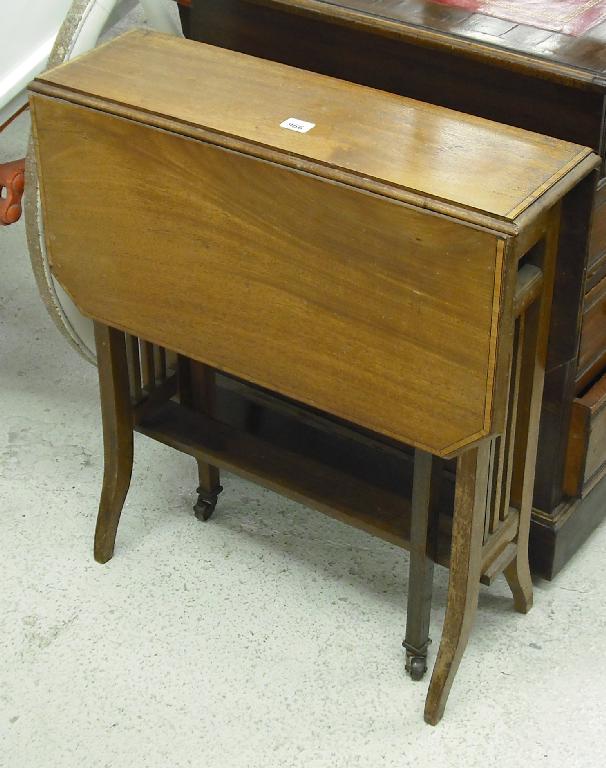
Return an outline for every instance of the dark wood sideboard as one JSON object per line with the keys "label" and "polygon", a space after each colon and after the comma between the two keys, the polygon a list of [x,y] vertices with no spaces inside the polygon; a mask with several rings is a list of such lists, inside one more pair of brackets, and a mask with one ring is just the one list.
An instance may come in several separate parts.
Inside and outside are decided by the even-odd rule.
{"label": "dark wood sideboard", "polygon": [[[493,16],[472,11],[474,4],[468,0],[430,2],[407,0],[186,0],[179,6],[185,34],[192,39],[270,59],[466,112],[592,147],[604,158],[606,154],[606,23],[602,21],[584,30],[584,23],[606,18],[606,4],[577,5],[576,12],[559,18],[556,8],[533,22],[523,10],[525,24],[497,17],[501,4]],[[591,212],[581,205],[565,226],[569,245],[558,269],[542,414],[531,538],[531,562],[536,573],[552,578],[606,515],[606,258],[606,180],[603,168]]]}

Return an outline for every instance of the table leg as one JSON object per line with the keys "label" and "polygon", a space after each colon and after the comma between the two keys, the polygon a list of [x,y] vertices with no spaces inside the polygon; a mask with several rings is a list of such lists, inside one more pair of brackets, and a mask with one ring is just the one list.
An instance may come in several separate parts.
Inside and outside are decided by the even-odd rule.
{"label": "table leg", "polygon": [[528,548],[538,432],[541,402],[541,395],[537,391],[538,378],[535,374],[535,362],[539,313],[539,306],[536,302],[519,321],[521,330],[518,348],[518,353],[521,357],[521,369],[514,438],[513,465],[510,498],[511,504],[519,510],[520,518],[516,546],[516,556],[503,572],[513,595],[515,611],[526,614],[533,605],[533,589],[528,556]]}
{"label": "table leg", "polygon": [[[179,390],[181,403],[205,415],[212,415],[214,408],[214,404],[216,388],[215,379],[215,371],[208,366],[180,355],[179,360]],[[220,483],[220,469],[201,460],[197,458],[198,476],[197,501],[193,508],[196,518],[206,522],[212,515],[216,507],[218,496],[223,489]]]}
{"label": "table leg", "polygon": [[432,676],[425,706],[425,721],[434,726],[441,719],[451,687],[467,643],[477,608],[479,594],[484,526],[488,494],[488,474],[490,451],[490,443],[486,442],[460,456],[458,460],[452,535],[452,543],[448,595],[445,621],[439,650]]}
{"label": "table leg", "polygon": [[96,322],[94,326],[98,365],[104,446],[104,469],[103,484],[96,526],[94,545],[94,558],[100,563],[106,563],[113,555],[117,529],[122,509],[130,484],[133,461],[133,410],[130,399],[125,337],[124,333]]}
{"label": "table leg", "polygon": [[429,633],[434,567],[432,540],[435,534],[437,499],[441,481],[441,461],[430,454],[417,449],[414,458],[414,467],[410,543],[409,584],[407,607],[406,637],[402,644],[406,650],[406,669],[413,680],[420,680],[427,669],[427,653],[430,640]]}
{"label": "table leg", "polygon": [[522,357],[520,386],[515,434],[515,457],[512,474],[511,503],[520,510],[520,517],[516,556],[504,573],[514,598],[514,608],[521,613],[527,613],[533,605],[533,590],[528,557],[529,536],[533,501],[535,472],[541,411],[554,286],[560,234],[560,207],[556,206],[552,213],[551,223],[542,248],[534,262],[543,270],[543,290],[540,298],[529,307],[523,319],[523,336],[520,343]]}

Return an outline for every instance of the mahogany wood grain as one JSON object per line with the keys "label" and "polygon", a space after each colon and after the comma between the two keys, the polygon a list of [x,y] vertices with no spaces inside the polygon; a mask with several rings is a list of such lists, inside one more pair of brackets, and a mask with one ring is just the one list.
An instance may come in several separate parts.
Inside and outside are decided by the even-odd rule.
{"label": "mahogany wood grain", "polygon": [[[438,48],[450,45],[461,55],[486,58],[490,57],[515,70],[540,72],[543,77],[555,80],[573,80],[588,88],[600,86],[595,81],[597,75],[604,75],[606,71],[604,44],[606,37],[606,24],[601,24],[584,35],[575,36],[512,21],[455,7],[448,7],[426,0],[250,0],[260,5],[311,16],[329,15],[338,23],[349,26],[372,26],[377,32],[404,40],[414,39],[418,44]],[[200,0],[192,0],[194,9]]]}
{"label": "mahogany wood grain", "polygon": [[464,453],[458,460],[457,479],[453,525],[453,541],[446,613],[442,640],[434,667],[425,706],[425,721],[434,725],[441,719],[452,684],[469,638],[477,607],[482,567],[481,556],[486,508],[490,443]]}
{"label": "mahogany wood grain", "polygon": [[[36,103],[37,116],[46,126],[40,142],[52,269],[82,311],[206,363],[392,437],[448,454],[453,446],[493,429],[490,393],[496,339],[491,330],[499,315],[500,262],[495,235],[434,218],[396,203],[332,185],[264,163],[77,108],[60,106],[56,133],[52,128],[55,105]],[[99,183],[104,183],[107,205],[120,198],[132,201],[122,215],[111,214],[98,198]],[[192,249],[191,228],[183,224],[183,211],[191,222],[214,221]],[[74,174],[83,150],[90,170],[74,192]],[[103,224],[112,215],[112,236],[120,243],[118,264]],[[107,166],[121,166],[122,174],[106,178]],[[88,222],[86,228],[74,233],[73,218]],[[181,181],[186,170],[196,168],[188,186]],[[357,387],[332,386],[352,377]],[[162,239],[148,223],[151,219],[161,225]],[[421,272],[416,267],[429,258],[432,268]],[[71,216],[61,218],[60,208],[69,203]],[[76,139],[86,129],[86,150]],[[187,287],[183,303],[173,301]],[[413,314],[402,313],[402,306],[413,307]],[[142,272],[155,278],[141,281]],[[81,252],[92,254],[84,263]]]}
{"label": "mahogany wood grain", "polygon": [[575,400],[572,410],[565,480],[566,491],[571,498],[588,494],[606,473],[606,374],[582,397]]}
{"label": "mahogany wood grain", "polygon": [[[65,89],[64,97],[78,104],[80,93],[103,98],[110,113],[110,103],[138,107],[142,112],[168,116],[180,122],[272,148],[436,199],[450,202],[512,221],[572,166],[590,153],[586,148],[441,109],[390,94],[218,48],[135,29],[109,46],[103,46],[67,66],[60,66],[38,77],[34,89],[44,83]],[[281,123],[292,116],[316,124],[304,135],[281,127]],[[175,80],[161,77],[169,66]]]}
{"label": "mahogany wood grain", "polygon": [[579,341],[582,319],[588,232],[591,218],[593,192],[596,182],[595,178],[588,177],[563,200],[558,261],[554,291],[552,320],[547,357],[540,431],[539,459],[537,464],[533,507],[550,513],[557,511],[564,498],[563,479],[567,448],[570,413],[575,394],[578,365]]}
{"label": "mahogany wood grain", "polygon": [[517,315],[516,320],[516,326],[513,343],[513,352],[509,375],[509,389],[506,428],[505,434],[495,442],[499,450],[498,473],[498,481],[495,487],[495,498],[493,502],[493,515],[488,533],[494,533],[498,526],[506,517],[510,510],[510,501],[511,485],[515,455],[514,451],[516,444],[516,421],[519,399],[521,369],[523,354],[525,322],[525,317]]}
{"label": "mahogany wood grain", "polygon": [[590,242],[589,242],[588,265],[589,270],[606,254],[606,179],[602,179],[598,184],[595,197]]}
{"label": "mahogany wood grain", "polygon": [[403,644],[407,652],[407,669],[411,672],[410,663],[411,659],[420,659],[426,670],[427,650],[430,642],[429,633],[432,597],[434,563],[437,552],[437,539],[439,508],[438,495],[440,490],[442,469],[441,462],[425,452],[416,450],[414,456],[414,472],[411,505],[409,580],[409,599],[407,603],[407,619],[405,640]]}
{"label": "mahogany wood grain", "polygon": [[103,427],[104,469],[103,483],[94,541],[94,557],[100,563],[106,563],[113,555],[117,529],[122,509],[130,484],[133,461],[133,410],[130,402],[125,337],[120,331],[95,323],[95,336],[98,359],[98,369]]}
{"label": "mahogany wood grain", "polygon": [[[35,86],[31,100],[51,270],[79,307],[95,320],[105,429],[106,473],[98,524],[98,559],[110,558],[132,463],[132,427],[196,457],[210,486],[221,465],[413,550],[410,587],[419,587],[410,604],[407,633],[424,647],[406,647],[412,653],[426,650],[432,559],[439,556],[440,521],[431,509],[444,480],[440,465],[427,455],[458,456],[446,620],[424,713],[432,725],[440,719],[473,623],[481,576],[491,580],[504,568],[518,611],[531,606],[528,539],[541,400],[560,225],[571,195],[594,173],[598,160],[588,149],[510,129],[500,132],[479,119],[447,115],[443,110],[267,62],[243,68],[244,56],[137,32],[67,66],[45,76]],[[410,445],[418,449],[409,530],[402,497],[377,484],[370,487],[311,456],[267,444],[214,419],[214,370],[220,370],[325,414],[402,454]],[[169,61],[185,75],[195,60],[222,63],[223,88],[207,100],[208,110],[187,101],[188,88],[160,115],[153,89],[138,88],[120,75],[124,52],[154,73]],[[274,123],[277,106],[323,105],[323,132],[285,139]],[[255,118],[253,103],[270,81],[279,93],[268,119]],[[432,130],[451,118],[459,126],[458,147],[432,139]],[[493,140],[496,134],[518,152],[504,169]],[[362,119],[363,137],[351,129],[358,106],[368,106],[374,117]],[[179,376],[170,375],[164,347],[182,354]],[[403,150],[421,153],[432,174],[423,180],[417,156],[400,156]],[[138,360],[124,333],[138,336],[140,372],[129,373]],[[239,96],[248,119],[240,131],[233,110]],[[470,166],[498,180],[468,182]],[[130,398],[140,381],[143,401],[133,409]],[[444,145],[453,156],[439,171]],[[373,151],[387,138],[397,148]],[[174,403],[176,377],[180,379],[180,404]]]}
{"label": "mahogany wood grain", "polygon": [[321,461],[317,453],[301,450],[300,446],[283,447],[197,413],[171,401],[137,426],[137,431],[194,457],[199,461],[227,470],[315,509],[407,549],[410,535],[410,499],[406,499],[401,493],[374,483],[368,478],[332,466],[330,461]]}
{"label": "mahogany wood grain", "polygon": [[[231,52],[137,31],[42,76],[33,89],[53,88],[56,98],[32,96],[36,120],[46,127],[38,137],[38,149],[45,168],[43,189],[50,227],[46,235],[54,273],[86,313],[192,357],[399,440],[446,457],[473,440],[502,429],[506,360],[502,360],[496,335],[502,322],[500,304],[515,287],[515,271],[502,240],[476,226],[455,232],[456,223],[374,196],[312,178],[314,172],[372,190],[400,190],[401,199],[441,210],[446,202],[453,218],[491,221],[491,228],[513,233],[512,224],[591,154],[588,149],[451,113],[442,109]],[[142,125],[160,111],[177,126],[204,127],[206,142],[185,141],[178,135]],[[370,401],[360,388],[325,387],[325,382],[342,380],[350,369],[355,380],[366,380],[369,393],[381,379],[380,398]],[[67,103],[82,100],[84,93],[101,100],[107,113],[126,106],[130,121]],[[316,127],[303,136],[279,127],[288,115],[318,120]],[[214,222],[195,249],[183,213],[193,220]],[[192,290],[184,318],[171,296],[188,279]],[[119,269],[105,236],[104,223],[111,216],[121,256]],[[307,157],[306,175],[275,167],[276,160],[296,164],[296,157]],[[181,89],[157,86],[168,60]],[[191,72],[200,67],[212,74],[211,83],[198,93]],[[239,141],[239,154],[216,147],[227,134]],[[273,165],[242,155],[271,148]],[[91,171],[86,179],[75,179],[84,155]],[[115,215],[115,200],[131,200],[125,215]],[[401,311],[401,302],[416,308],[424,323]],[[73,213],[69,221],[59,211],[69,202]],[[305,361],[305,375],[293,374],[299,361]],[[89,223],[73,232],[73,217]],[[262,350],[254,343],[260,332],[267,341]],[[165,237],[160,240],[149,219],[158,223]],[[156,274],[154,280],[140,281],[140,273]],[[84,266],[82,251],[96,257]],[[195,332],[202,318],[208,333]],[[514,155],[505,162],[502,144]]]}
{"label": "mahogany wood grain", "polygon": [[[391,20],[388,24],[374,12],[379,7],[363,1],[364,11],[344,8],[335,3],[268,2],[264,0],[194,0],[191,10],[190,34],[193,39],[334,76],[480,116],[588,145],[598,151],[601,142],[603,94],[570,76],[545,79],[543,70],[536,71],[535,59],[525,54],[512,63],[508,60],[510,49],[501,50],[473,39],[463,40],[457,35],[431,29],[432,16],[422,9],[426,16],[423,27],[401,20]],[[432,11],[438,7],[430,3],[417,3]]]}
{"label": "mahogany wood grain", "polygon": [[560,233],[561,207],[557,205],[551,212],[552,224],[543,243],[528,254],[529,261],[542,269],[544,289],[539,300],[529,307],[519,328],[520,342],[518,353],[521,357],[516,388],[517,406],[512,465],[510,504],[520,510],[520,519],[515,557],[504,572],[514,597],[514,605],[517,612],[526,613],[532,605],[532,584],[529,567],[528,551],[536,465],[545,371],[548,357],[548,344]]}
{"label": "mahogany wood grain", "polygon": [[[468,226],[454,238],[454,223],[438,216],[433,219],[396,203],[329,184],[200,143],[196,144],[85,109],[38,98],[35,115],[46,125],[40,141],[47,215],[52,224],[48,236],[54,271],[86,313],[178,350],[211,365],[240,375],[397,439],[429,445],[442,455],[491,428],[491,404],[487,398],[492,381],[500,294],[500,263],[495,235]],[[325,381],[342,380],[348,370],[358,383],[366,378],[371,392],[378,377],[382,382],[377,402],[350,388],[326,388]],[[214,226],[196,250],[181,218],[188,209],[192,222],[213,218]],[[91,170],[74,196],[75,173],[84,150]],[[110,213],[121,256],[117,266],[104,226]],[[184,281],[190,285],[189,299],[179,307],[168,298]],[[402,301],[419,308],[425,322],[421,327],[397,307]],[[128,197],[132,202],[123,215],[116,215],[113,200]],[[149,219],[163,223],[161,247]],[[306,360],[305,375],[293,374],[293,362]],[[186,169],[199,168],[188,187],[182,180]],[[76,215],[89,224],[75,233],[71,223]],[[121,175],[106,176],[107,165],[122,167]],[[419,272],[416,265],[431,258],[432,270]],[[267,341],[264,349],[254,343],[261,329]],[[105,184],[107,208],[99,198],[99,184]],[[69,199],[70,221],[59,213]],[[435,356],[441,361],[430,370],[424,362]],[[240,184],[243,174],[254,174],[255,182]],[[141,270],[155,276],[154,280],[141,281]],[[79,253],[96,254],[84,265]],[[349,275],[337,294],[332,286]],[[201,187],[212,191],[212,197],[197,194]],[[228,337],[221,329],[231,315]],[[207,332],[202,337],[196,330],[202,321]],[[280,257],[285,250],[292,256],[286,263]],[[266,231],[272,231],[272,243],[266,243]],[[271,310],[275,305],[285,308],[282,314]],[[435,397],[436,375],[441,396]],[[166,216],[169,203],[176,213]],[[247,252],[247,267],[240,256]]]}
{"label": "mahogany wood grain", "polygon": [[[391,2],[370,0],[319,2],[300,0],[194,0],[188,10],[192,38],[331,75],[589,145],[604,154],[604,120],[606,25],[593,28],[587,37],[574,37],[517,23],[508,28],[494,23],[494,17],[420,0]],[[535,506],[541,518],[541,538],[550,552],[556,552],[544,535],[546,515],[552,520],[553,535],[568,538],[557,551],[571,553],[579,540],[564,495],[562,479],[567,447],[570,409],[577,390],[577,362],[584,284],[589,290],[606,276],[606,254],[591,262],[584,282],[590,207],[575,202],[564,218],[542,423]],[[601,226],[606,213],[597,209],[594,215],[594,248],[602,243]],[[579,528],[587,532],[586,518],[579,509]],[[556,571],[548,566],[542,573],[549,577]],[[547,563],[549,558],[536,556],[535,562]]]}
{"label": "mahogany wood grain", "polygon": [[[588,265],[586,277],[586,289],[588,294],[602,279],[606,278],[606,250],[590,265]],[[604,212],[606,215],[606,210]]]}
{"label": "mahogany wood grain", "polygon": [[542,270],[535,265],[526,262],[520,269],[517,274],[516,293],[514,300],[514,313],[516,317],[523,313],[539,296],[543,288],[543,281],[544,275]]}
{"label": "mahogany wood grain", "polygon": [[591,289],[585,299],[578,364],[577,385],[577,392],[582,390],[606,367],[606,277]]}
{"label": "mahogany wood grain", "polygon": [[126,341],[126,351],[129,375],[129,387],[131,399],[135,405],[139,404],[143,399],[143,395],[141,369],[141,363],[139,341],[136,337],[127,334]]}
{"label": "mahogany wood grain", "polygon": [[[522,23],[547,31],[561,32],[566,35],[581,36],[588,32],[606,19],[606,3],[602,0],[542,0],[529,0],[523,3],[513,3],[509,0],[432,0],[432,2],[451,8],[482,12],[474,14],[472,18],[476,17],[481,25],[491,21],[500,24],[509,29]],[[494,32],[499,33],[498,25]]]}

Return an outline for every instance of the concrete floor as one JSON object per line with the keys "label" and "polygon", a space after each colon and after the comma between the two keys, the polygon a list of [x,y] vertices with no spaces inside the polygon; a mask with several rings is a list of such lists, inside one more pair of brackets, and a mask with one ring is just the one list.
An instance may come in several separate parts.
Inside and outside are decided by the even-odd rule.
{"label": "concrete floor", "polygon": [[[404,675],[403,639],[408,556],[394,547],[228,475],[217,514],[207,525],[196,522],[191,511],[195,478],[193,461],[140,437],[137,441],[134,479],[120,527],[115,558],[103,567],[92,560],[92,538],[102,470],[102,451],[95,370],[76,355],[56,331],[39,300],[30,270],[22,222],[0,230],[0,535],[4,553],[0,586],[0,767],[5,768],[180,768],[184,766],[346,768],[494,766],[604,766],[606,741],[606,581],[604,574],[606,527],[602,526],[554,583],[537,582],[534,609],[527,617],[516,615],[504,580],[482,591],[477,621],[442,723],[436,729],[423,724],[422,713],[428,680],[414,684]],[[29,120],[25,115],[0,136],[0,162],[24,153]],[[446,599],[447,572],[437,569],[432,635],[439,637]]]}

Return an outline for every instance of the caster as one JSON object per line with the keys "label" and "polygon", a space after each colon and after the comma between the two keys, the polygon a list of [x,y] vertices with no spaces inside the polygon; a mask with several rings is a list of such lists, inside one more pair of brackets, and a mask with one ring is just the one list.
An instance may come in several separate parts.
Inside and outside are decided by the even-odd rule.
{"label": "caster", "polygon": [[407,660],[406,668],[410,676],[413,681],[419,681],[423,678],[426,671],[427,670],[426,657],[422,656],[409,656]]}
{"label": "caster", "polygon": [[427,670],[427,652],[429,644],[431,644],[431,638],[427,637],[421,646],[414,645],[405,639],[402,644],[406,652],[406,661],[405,668],[413,681],[420,681]]}
{"label": "caster", "polygon": [[223,489],[220,485],[214,492],[210,493],[206,492],[201,488],[197,488],[198,499],[193,508],[196,518],[201,521],[208,521],[212,515],[216,507],[219,495]]}
{"label": "caster", "polygon": [[198,500],[198,501],[193,508],[196,518],[201,521],[205,521],[209,520],[213,513],[216,507],[217,501],[215,500],[211,502],[203,500],[202,501]]}

